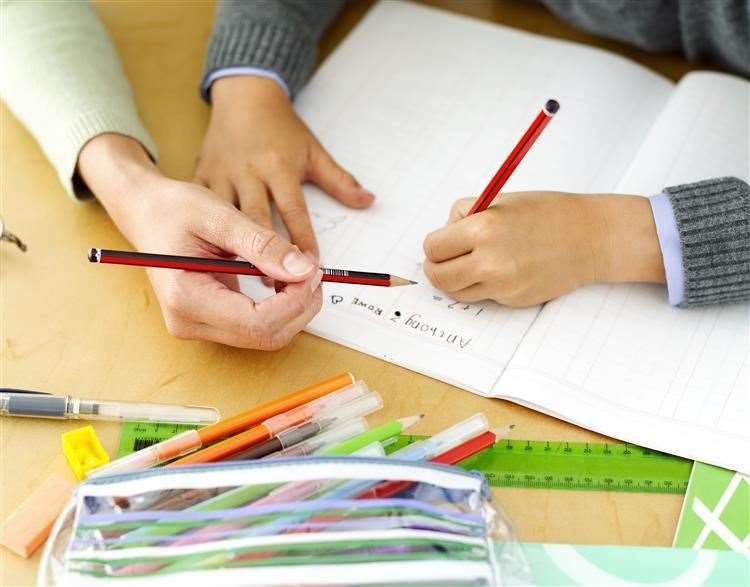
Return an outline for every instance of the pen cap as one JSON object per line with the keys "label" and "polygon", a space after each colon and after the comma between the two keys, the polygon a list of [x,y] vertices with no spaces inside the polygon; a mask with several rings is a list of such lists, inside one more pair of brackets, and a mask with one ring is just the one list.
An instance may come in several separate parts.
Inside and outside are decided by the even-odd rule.
{"label": "pen cap", "polygon": [[385,457],[385,451],[383,445],[379,442],[374,442],[352,453],[353,456],[362,457]]}
{"label": "pen cap", "polygon": [[151,421],[173,423],[187,423],[208,424],[217,422],[220,417],[219,410],[210,407],[187,406],[141,402],[85,400],[76,398],[72,400],[73,406],[70,416],[80,418],[110,420],[130,420]]}
{"label": "pen cap", "polygon": [[268,431],[271,436],[275,436],[283,430],[309,420],[317,414],[324,410],[328,411],[364,395],[368,392],[368,386],[362,381],[358,381],[353,384],[335,392],[331,393],[293,409],[265,420],[262,424]]}
{"label": "pen cap", "polygon": [[487,431],[489,426],[486,416],[482,413],[478,413],[446,429],[423,441],[407,446],[391,455],[396,458],[411,460],[425,460],[430,459],[467,441]]}
{"label": "pen cap", "polygon": [[383,406],[383,402],[382,398],[378,392],[374,391],[340,406],[325,409],[314,418],[319,421],[329,418],[334,419],[337,423],[359,417],[363,417],[380,410]]}
{"label": "pen cap", "polygon": [[197,430],[187,430],[168,439],[115,460],[86,474],[90,477],[112,474],[116,474],[153,467],[172,459],[189,453],[201,446],[201,440]]}
{"label": "pen cap", "polygon": [[265,458],[270,458],[309,455],[362,433],[368,429],[368,424],[364,418],[359,418],[347,421],[339,425],[332,427],[324,432],[310,439],[268,456]]}

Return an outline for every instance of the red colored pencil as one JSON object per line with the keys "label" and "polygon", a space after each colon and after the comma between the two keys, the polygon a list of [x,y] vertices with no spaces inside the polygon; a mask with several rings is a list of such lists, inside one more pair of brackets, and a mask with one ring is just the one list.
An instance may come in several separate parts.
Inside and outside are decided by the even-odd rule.
{"label": "red colored pencil", "polygon": [[[234,274],[256,276],[266,275],[249,262],[243,261],[215,259],[112,250],[91,248],[87,257],[91,263],[103,263],[147,267],[177,269],[202,272]],[[326,268],[321,268],[324,274],[321,281],[387,287],[392,287],[416,284],[417,282],[389,274]]]}
{"label": "red colored pencil", "polygon": [[555,99],[550,99],[534,120],[526,132],[498,170],[474,204],[468,213],[469,215],[483,211],[488,208],[524,157],[551,119],[560,108],[559,104]]}
{"label": "red colored pencil", "polygon": [[[433,458],[428,462],[443,464],[454,465],[492,446],[500,439],[506,436],[515,425],[510,426],[485,432]],[[411,486],[415,482],[409,481],[387,481],[358,495],[356,499],[387,498],[397,494]]]}

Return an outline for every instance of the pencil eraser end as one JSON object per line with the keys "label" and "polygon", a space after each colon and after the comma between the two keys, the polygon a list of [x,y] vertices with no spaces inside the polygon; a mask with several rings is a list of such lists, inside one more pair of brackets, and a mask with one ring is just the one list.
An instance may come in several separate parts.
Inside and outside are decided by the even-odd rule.
{"label": "pencil eraser end", "polygon": [[77,483],[59,475],[51,475],[36,490],[32,492],[12,514],[5,523],[0,534],[0,544],[22,557],[28,558],[43,544],[49,535],[54,522],[72,495]]}
{"label": "pencil eraser end", "polygon": [[559,102],[554,99],[550,99],[546,102],[544,110],[550,115],[553,115],[557,113],[560,107]]}

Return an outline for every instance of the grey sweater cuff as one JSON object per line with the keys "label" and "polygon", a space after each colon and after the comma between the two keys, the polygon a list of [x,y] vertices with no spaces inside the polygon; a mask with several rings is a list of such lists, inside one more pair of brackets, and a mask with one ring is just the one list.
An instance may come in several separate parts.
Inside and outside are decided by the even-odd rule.
{"label": "grey sweater cuff", "polygon": [[685,296],[681,306],[687,306],[740,301],[750,299],[750,189],[746,183],[736,178],[726,177],[689,184],[665,188],[673,208],[680,237],[685,281]]}
{"label": "grey sweater cuff", "polygon": [[204,99],[209,100],[207,80],[212,73],[220,69],[237,66],[252,67],[272,71],[285,81],[293,97],[307,80],[313,68],[316,53],[315,40],[287,24],[258,21],[218,22],[209,45],[201,88]]}

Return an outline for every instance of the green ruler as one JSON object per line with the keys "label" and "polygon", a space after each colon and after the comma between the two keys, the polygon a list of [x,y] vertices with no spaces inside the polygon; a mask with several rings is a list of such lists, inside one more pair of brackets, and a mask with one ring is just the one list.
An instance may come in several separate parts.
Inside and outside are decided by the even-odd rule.
{"label": "green ruler", "polygon": [[[506,439],[462,462],[460,466],[466,469],[482,471],[491,486],[537,489],[556,489],[685,494],[692,466],[692,461],[629,444],[538,441]],[[122,456],[165,439],[184,430],[194,428],[189,425],[146,422],[124,422],[118,456]],[[427,437],[411,435],[403,435],[386,449],[388,453]]]}
{"label": "green ruler", "polygon": [[[625,443],[594,443],[518,440],[505,439],[500,441],[490,448],[462,462],[460,466],[466,469],[482,471],[491,486],[539,489],[561,489],[682,494],[686,492],[693,461]],[[386,449],[389,453],[426,436],[405,435]]]}
{"label": "green ruler", "polygon": [[126,421],[122,423],[120,442],[118,449],[117,458],[121,457],[150,446],[186,430],[192,430],[200,427],[199,425],[172,423],[131,421]]}

